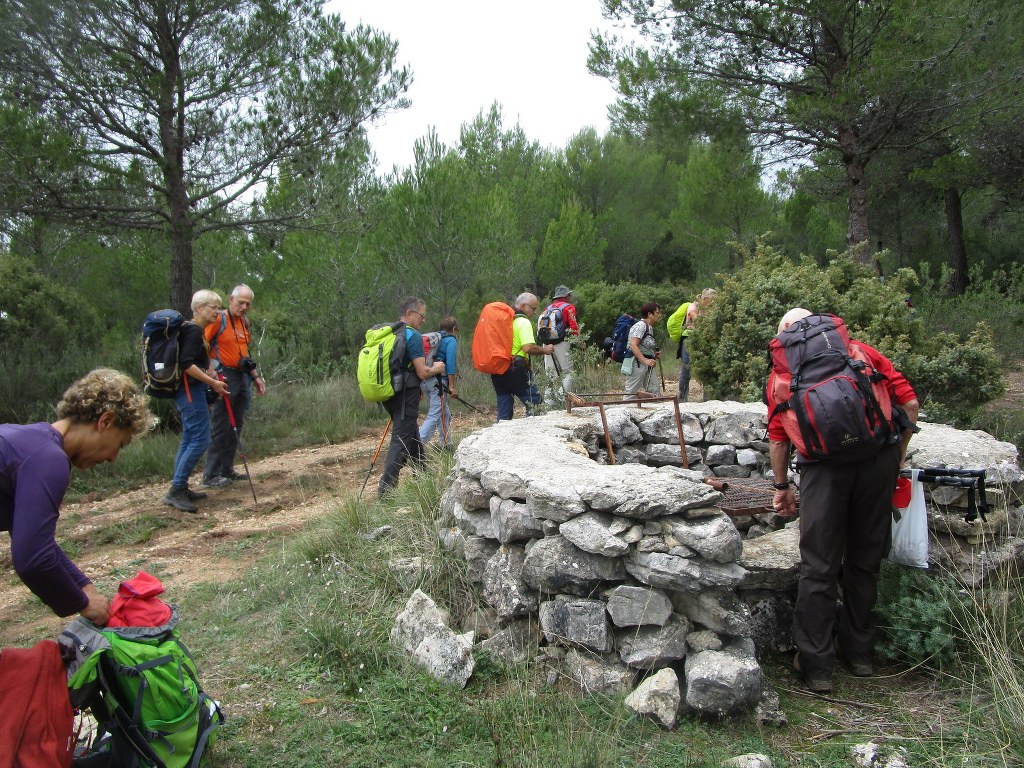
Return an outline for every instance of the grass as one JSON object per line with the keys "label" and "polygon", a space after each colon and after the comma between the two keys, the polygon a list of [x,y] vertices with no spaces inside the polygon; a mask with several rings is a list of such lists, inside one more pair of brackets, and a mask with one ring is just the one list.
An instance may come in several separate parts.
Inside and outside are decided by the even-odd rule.
{"label": "grass", "polygon": [[[430,470],[403,480],[387,503],[342,500],[316,527],[289,541],[239,581],[193,588],[183,599],[185,639],[199,657],[204,686],[225,704],[229,720],[213,752],[217,768],[277,765],[293,768],[320,766],[458,766],[611,768],[634,767],[711,768],[736,755],[752,752],[768,754],[776,766],[847,766],[851,746],[874,738],[887,749],[904,748],[908,764],[920,767],[1018,765],[1020,732],[1019,647],[1003,666],[996,666],[1005,640],[1020,643],[1018,615],[1013,601],[978,603],[1003,631],[975,634],[990,646],[981,663],[977,649],[960,644],[961,656],[940,675],[923,668],[887,670],[891,677],[863,680],[840,675],[835,698],[828,700],[803,695],[783,658],[765,659],[766,676],[778,687],[789,727],[760,727],[748,716],[715,720],[684,717],[670,733],[632,715],[617,696],[580,697],[564,680],[549,684],[547,663],[537,660],[509,668],[483,657],[465,690],[449,689],[413,667],[388,641],[394,619],[416,586],[450,611],[455,628],[477,599],[477,587],[466,580],[463,561],[439,546],[436,509],[452,459],[432,452]],[[421,555],[430,564],[410,583],[392,570],[391,561]],[[1003,689],[988,682],[993,674],[1017,680]],[[390,525],[390,535],[368,535]]]}

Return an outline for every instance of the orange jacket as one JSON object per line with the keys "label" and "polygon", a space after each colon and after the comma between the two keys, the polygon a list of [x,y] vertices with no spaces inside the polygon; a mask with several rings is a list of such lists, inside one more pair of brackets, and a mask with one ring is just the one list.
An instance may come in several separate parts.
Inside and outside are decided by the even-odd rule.
{"label": "orange jacket", "polygon": [[243,317],[235,316],[228,310],[222,310],[218,316],[218,320],[206,326],[204,333],[206,339],[210,346],[211,357],[219,360],[223,366],[231,368],[238,368],[240,358],[249,356],[249,344],[251,340],[251,331],[247,320]]}

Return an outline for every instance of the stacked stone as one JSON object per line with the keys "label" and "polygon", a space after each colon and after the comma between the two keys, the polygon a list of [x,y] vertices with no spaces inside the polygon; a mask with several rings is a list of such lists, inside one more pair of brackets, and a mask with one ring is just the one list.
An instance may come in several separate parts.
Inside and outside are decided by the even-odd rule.
{"label": "stacked stone", "polygon": [[[754,653],[791,648],[790,620],[799,562],[798,529],[791,527],[744,539],[733,522],[717,508],[724,496],[703,481],[704,477],[738,478],[770,476],[765,427],[767,412],[762,403],[684,403],[681,420],[689,469],[683,469],[674,411],[670,404],[607,407],[605,420],[617,463],[609,466],[603,424],[595,408],[501,423],[473,434],[459,444],[453,478],[442,500],[444,546],[464,551],[469,578],[480,583],[485,606],[464,626],[485,638],[476,646],[507,660],[522,661],[543,652],[585,691],[624,691],[643,680],[626,701],[670,728],[676,709],[721,714],[748,708],[762,697],[762,676]],[[1024,481],[1015,447],[984,435],[926,423],[911,444],[910,466],[987,467],[995,526],[1005,528],[1009,495],[1017,499]],[[681,670],[680,707],[672,707],[673,677]],[[946,499],[938,510],[953,509],[963,517],[955,499]],[[949,489],[934,488],[932,502],[943,500]],[[1019,518],[1016,502],[1009,510]]]}
{"label": "stacked stone", "polygon": [[606,464],[601,420],[594,411],[540,417],[498,424],[464,439],[457,451],[455,477],[442,499],[442,512],[460,528],[469,577],[481,582],[483,598],[496,617],[496,631],[479,645],[493,653],[517,660],[536,655],[538,641],[584,691],[631,690],[639,678],[662,669],[683,670],[682,697],[688,709],[721,715],[748,707],[760,700],[763,679],[755,654],[749,607],[735,594],[748,572],[738,562],[744,549],[741,536],[733,522],[716,507],[724,496],[702,481],[705,473],[738,478],[762,471],[767,462],[763,405],[692,404],[682,419],[690,470],[683,469],[674,417],[670,406],[607,408],[608,427],[617,459],[631,463]]}

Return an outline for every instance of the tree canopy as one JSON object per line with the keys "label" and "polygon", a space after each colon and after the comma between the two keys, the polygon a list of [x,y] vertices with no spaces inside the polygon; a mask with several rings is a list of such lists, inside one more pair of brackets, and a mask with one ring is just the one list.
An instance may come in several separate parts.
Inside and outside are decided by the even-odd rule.
{"label": "tree canopy", "polygon": [[22,212],[90,219],[105,230],[152,229],[166,234],[170,247],[170,304],[185,310],[192,292],[193,242],[203,234],[217,229],[300,224],[311,208],[309,199],[295,198],[291,209],[276,211],[273,220],[246,212],[254,193],[261,192],[286,162],[306,173],[314,173],[322,158],[357,138],[365,122],[402,103],[400,96],[410,82],[408,69],[395,67],[396,45],[386,37],[362,26],[350,31],[337,16],[324,16],[316,0],[12,0],[0,72],[11,99],[31,115],[35,110],[81,142],[83,164],[75,174],[35,174],[31,179],[41,190],[21,201]]}

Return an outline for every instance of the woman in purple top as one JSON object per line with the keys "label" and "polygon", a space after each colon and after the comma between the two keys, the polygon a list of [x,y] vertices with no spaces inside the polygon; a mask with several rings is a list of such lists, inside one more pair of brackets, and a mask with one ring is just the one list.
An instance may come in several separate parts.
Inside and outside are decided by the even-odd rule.
{"label": "woman in purple top", "polygon": [[55,540],[59,509],[70,481],[70,468],[86,469],[104,462],[113,462],[134,436],[149,429],[155,421],[139,388],[128,376],[111,369],[96,369],[69,387],[57,407],[57,421],[51,424],[0,425],[0,529],[10,533],[12,565],[22,582],[60,617],[78,612],[98,625],[106,623],[109,615],[109,602],[65,554]]}

